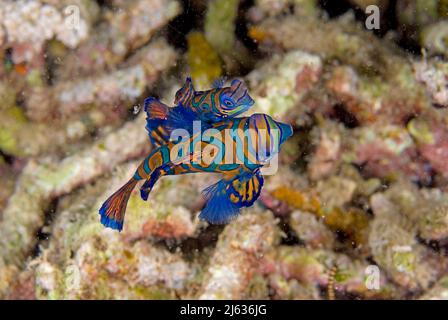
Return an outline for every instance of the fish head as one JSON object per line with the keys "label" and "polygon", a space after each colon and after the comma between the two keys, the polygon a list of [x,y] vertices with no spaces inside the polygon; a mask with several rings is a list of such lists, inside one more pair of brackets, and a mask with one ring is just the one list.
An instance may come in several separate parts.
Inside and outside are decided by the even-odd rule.
{"label": "fish head", "polygon": [[230,86],[226,87],[214,87],[209,90],[199,91],[195,91],[190,78],[187,78],[183,86],[176,93],[174,101],[176,105],[182,105],[186,107],[191,108],[197,112],[200,118],[205,121],[214,122],[221,121],[229,118],[233,118],[241,114],[249,109],[254,104],[254,100],[249,96],[247,87],[243,81],[236,79],[232,81]]}
{"label": "fish head", "polygon": [[225,87],[220,89],[219,98],[219,105],[218,109],[223,118],[230,117],[235,117],[243,113],[249,109],[254,103],[254,101],[248,92],[247,86],[240,80],[236,79],[232,81],[232,82],[230,87]]}

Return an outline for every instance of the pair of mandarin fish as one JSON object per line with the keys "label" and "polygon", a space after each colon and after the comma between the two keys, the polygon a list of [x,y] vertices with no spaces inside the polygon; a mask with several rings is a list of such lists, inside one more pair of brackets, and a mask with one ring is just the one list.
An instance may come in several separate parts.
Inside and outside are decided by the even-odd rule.
{"label": "pair of mandarin fish", "polygon": [[187,78],[184,84],[176,93],[173,107],[169,107],[153,97],[147,98],[144,103],[144,110],[148,117],[146,126],[153,149],[139,166],[132,178],[106,200],[100,209],[101,222],[103,226],[122,231],[127,203],[132,191],[140,180],[145,180],[140,189],[141,198],[146,201],[156,181],[163,176],[202,172],[220,173],[223,178],[203,191],[206,203],[199,217],[213,224],[223,224],[237,216],[241,208],[251,206],[259,197],[264,181],[260,169],[271,161],[278,154],[280,146],[294,133],[290,124],[279,123],[266,114],[254,114],[248,117],[237,117],[251,107],[255,103],[248,93],[246,85],[241,81],[236,79],[232,81],[230,87],[224,87],[224,80],[217,81],[209,91],[195,91],[190,78]]}

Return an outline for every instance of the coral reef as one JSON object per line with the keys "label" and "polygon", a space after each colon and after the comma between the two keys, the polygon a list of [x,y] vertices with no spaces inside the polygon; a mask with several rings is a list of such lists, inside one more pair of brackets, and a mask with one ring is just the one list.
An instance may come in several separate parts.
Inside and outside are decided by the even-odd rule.
{"label": "coral reef", "polygon": [[447,65],[445,62],[438,59],[426,60],[428,59],[424,59],[420,61],[415,61],[413,65],[414,71],[415,76],[418,81],[424,84],[429,95],[431,96],[433,104],[438,105],[444,107],[448,106],[448,102],[447,83],[446,85],[447,77]]}
{"label": "coral reef", "polygon": [[319,249],[311,250],[304,248],[299,248],[280,246],[276,251],[274,256],[266,257],[265,266],[265,272],[274,273],[279,273],[287,279],[295,279],[302,285],[309,288],[311,286],[327,286],[329,282],[328,272],[335,266],[337,270],[334,278],[335,282],[335,290],[339,293],[360,295],[366,298],[382,297],[387,298],[399,293],[400,290],[391,283],[388,283],[384,277],[380,280],[380,290],[370,289],[366,286],[365,276],[368,265],[366,262],[354,260],[347,256],[329,251]]}
{"label": "coral reef", "polygon": [[236,22],[240,0],[213,0],[208,3],[204,26],[205,36],[207,40],[217,52],[226,64],[226,71],[229,73],[237,73],[240,68],[250,68],[252,63],[249,53],[245,46],[236,38]]}
{"label": "coral reef", "polygon": [[446,276],[439,280],[439,282],[432,288],[426,293],[420,297],[420,299],[425,300],[447,300],[448,298],[448,294],[447,289],[448,285],[447,281],[447,277]]}
{"label": "coral reef", "polygon": [[322,65],[321,59],[317,56],[301,51],[292,51],[283,56],[275,56],[248,75],[248,80],[250,84],[254,89],[252,95],[257,102],[251,112],[262,112],[278,116],[284,116],[295,106],[300,102],[302,97],[310,90],[319,79],[321,73]]}
{"label": "coral reef", "polygon": [[151,86],[159,76],[161,72],[173,66],[177,60],[176,52],[168,45],[164,39],[156,39],[130,57],[125,66],[106,74],[92,77],[81,78],[77,81],[59,82],[55,85],[46,89],[38,88],[30,92],[27,104],[27,113],[29,118],[36,120],[47,119],[52,117],[59,118],[69,118],[83,111],[87,108],[101,110],[105,113],[111,113],[111,107],[127,106],[141,96],[147,86]]}
{"label": "coral reef", "polygon": [[103,20],[96,28],[95,34],[86,41],[74,52],[70,52],[65,56],[57,56],[60,61],[64,61],[63,66],[58,62],[59,67],[55,72],[58,79],[63,79],[72,78],[73,75],[80,76],[92,75],[105,70],[112,70],[126,59],[129,54],[142,47],[153,37],[155,33],[172,19],[180,13],[181,9],[178,1],[174,0],[133,0],[124,2],[109,10],[103,14]]}
{"label": "coral reef", "polygon": [[248,299],[250,298],[261,299],[267,298],[268,293],[266,280],[257,276],[259,265],[258,261],[264,257],[278,242],[280,237],[280,231],[277,227],[271,212],[255,212],[241,216],[226,227],[219,239],[205,275],[203,288],[200,291],[199,299]]}

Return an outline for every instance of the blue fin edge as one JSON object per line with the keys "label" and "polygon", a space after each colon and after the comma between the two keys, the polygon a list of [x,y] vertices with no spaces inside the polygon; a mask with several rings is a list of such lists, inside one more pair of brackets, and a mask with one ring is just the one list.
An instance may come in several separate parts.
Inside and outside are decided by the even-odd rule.
{"label": "blue fin edge", "polygon": [[106,208],[106,204],[105,202],[101,208],[100,207],[99,213],[101,217],[101,219],[100,221],[102,225],[108,228],[112,228],[110,229],[121,231],[123,227],[123,223],[121,222],[119,222],[113,219],[108,217],[105,212]]}

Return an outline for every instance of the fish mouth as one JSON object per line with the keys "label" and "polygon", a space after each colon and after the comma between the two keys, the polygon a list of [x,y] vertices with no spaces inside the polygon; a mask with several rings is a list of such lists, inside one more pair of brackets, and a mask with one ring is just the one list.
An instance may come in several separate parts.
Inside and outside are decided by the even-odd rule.
{"label": "fish mouth", "polygon": [[278,123],[281,130],[281,136],[280,141],[281,145],[283,143],[289,138],[293,135],[293,129],[291,125],[289,124],[282,123]]}

